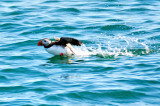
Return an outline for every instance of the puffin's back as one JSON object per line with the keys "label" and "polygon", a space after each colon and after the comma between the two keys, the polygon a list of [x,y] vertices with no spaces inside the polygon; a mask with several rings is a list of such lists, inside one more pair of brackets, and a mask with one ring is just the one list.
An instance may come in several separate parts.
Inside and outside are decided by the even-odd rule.
{"label": "puffin's back", "polygon": [[66,37],[61,37],[59,42],[56,42],[56,45],[61,45],[66,46],[66,44],[70,43],[71,45],[80,46],[82,45],[82,42],[74,38]]}

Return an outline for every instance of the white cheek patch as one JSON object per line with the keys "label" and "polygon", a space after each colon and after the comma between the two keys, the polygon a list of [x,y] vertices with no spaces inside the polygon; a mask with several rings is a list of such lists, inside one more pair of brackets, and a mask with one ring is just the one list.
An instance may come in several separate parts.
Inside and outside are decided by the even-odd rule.
{"label": "white cheek patch", "polygon": [[52,43],[50,40],[47,40],[47,41],[43,43],[47,46]]}

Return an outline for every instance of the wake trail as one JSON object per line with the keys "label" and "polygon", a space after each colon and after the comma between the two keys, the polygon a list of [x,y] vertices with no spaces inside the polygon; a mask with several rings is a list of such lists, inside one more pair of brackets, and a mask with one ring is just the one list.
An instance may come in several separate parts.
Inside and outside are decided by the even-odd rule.
{"label": "wake trail", "polygon": [[145,41],[137,38],[131,37],[122,36],[110,37],[106,36],[105,38],[100,38],[95,41],[95,43],[88,47],[84,45],[83,45],[80,47],[73,47],[74,50],[76,55],[79,56],[84,56],[97,55],[102,57],[105,58],[109,56],[111,56],[115,58],[122,55],[125,56],[129,56],[131,57],[141,55],[148,54],[152,51],[149,47]]}

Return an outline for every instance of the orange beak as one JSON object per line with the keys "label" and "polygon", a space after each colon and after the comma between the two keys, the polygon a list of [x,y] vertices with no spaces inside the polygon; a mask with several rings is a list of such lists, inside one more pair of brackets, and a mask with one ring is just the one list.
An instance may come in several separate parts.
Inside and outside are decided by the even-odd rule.
{"label": "orange beak", "polygon": [[43,45],[42,40],[40,40],[37,45],[39,46],[43,46],[44,44]]}

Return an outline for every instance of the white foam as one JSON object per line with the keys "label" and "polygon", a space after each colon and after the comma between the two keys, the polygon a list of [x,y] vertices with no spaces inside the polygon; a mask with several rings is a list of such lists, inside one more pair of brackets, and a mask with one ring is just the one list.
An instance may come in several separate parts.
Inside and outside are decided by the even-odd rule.
{"label": "white foam", "polygon": [[88,47],[87,47],[84,45],[80,47],[78,47],[74,46],[73,48],[75,52],[75,53],[78,57],[79,55],[82,56],[93,55],[97,55],[101,56],[105,58],[109,56],[111,56],[115,58],[116,58],[121,55],[127,56],[131,56],[130,57],[137,55],[134,52],[137,50],[143,49],[143,51],[139,51],[142,53],[140,54],[145,54],[146,52],[146,54],[150,52],[149,46],[143,41],[140,39],[132,37],[121,36],[111,37],[105,36],[107,37],[105,37],[98,39],[97,40],[95,45]]}
{"label": "white foam", "polygon": [[80,56],[81,56],[93,55],[93,52],[90,52],[86,46],[84,45],[80,46],[81,47],[77,46],[79,47],[76,46],[73,46],[72,49],[75,54],[75,55]]}

